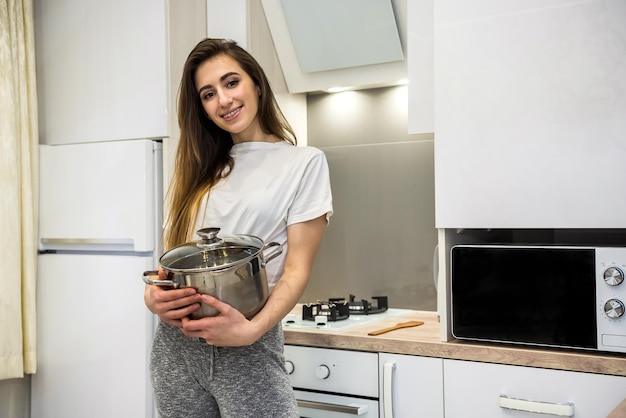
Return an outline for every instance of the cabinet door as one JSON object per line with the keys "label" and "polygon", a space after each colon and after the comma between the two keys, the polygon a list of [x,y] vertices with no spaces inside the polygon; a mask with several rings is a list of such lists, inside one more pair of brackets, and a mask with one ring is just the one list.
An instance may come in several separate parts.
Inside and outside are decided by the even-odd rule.
{"label": "cabinet door", "polygon": [[401,418],[405,417],[420,418],[432,418],[443,417],[443,386],[442,359],[403,355],[379,353],[380,399],[380,415],[384,418]]}
{"label": "cabinet door", "polygon": [[622,179],[626,178],[625,151],[626,115],[626,42],[626,2],[611,0],[576,2],[561,0],[532,1],[516,0],[502,2],[487,0],[441,0],[434,3],[435,142],[436,224],[438,228],[626,228],[626,218],[623,211],[626,201]]}
{"label": "cabinet door", "polygon": [[434,79],[433,56],[433,0],[412,0],[407,2],[407,70],[409,79],[408,92],[408,134],[434,133]]}
{"label": "cabinet door", "polygon": [[[444,382],[445,414],[446,418],[466,418],[471,411],[471,416],[486,418],[554,416],[574,416],[578,418],[593,418],[604,417],[618,405],[626,396],[626,377],[542,369],[529,367],[511,366],[453,360],[444,360]],[[520,409],[514,413],[511,408]],[[540,411],[544,411],[542,415],[538,415]]]}
{"label": "cabinet door", "polygon": [[166,0],[109,0],[105,1],[87,0],[41,0],[35,2],[36,47],[40,134],[42,143],[52,144],[145,138],[162,138],[168,136],[168,98],[166,31]]}

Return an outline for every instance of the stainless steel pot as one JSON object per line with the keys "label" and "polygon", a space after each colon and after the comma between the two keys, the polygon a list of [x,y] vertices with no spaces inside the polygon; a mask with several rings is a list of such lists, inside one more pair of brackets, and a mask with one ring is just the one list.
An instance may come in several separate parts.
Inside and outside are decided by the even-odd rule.
{"label": "stainless steel pot", "polygon": [[[143,275],[144,283],[171,288],[194,287],[199,293],[211,295],[237,309],[248,318],[254,316],[263,306],[267,300],[269,292],[265,267],[268,262],[282,254],[282,245],[276,242],[265,244],[262,239],[251,235],[232,235],[218,238],[219,228],[204,228],[196,232],[202,239],[174,247],[160,257],[160,265],[167,274],[168,280],[153,280],[149,277],[158,275],[158,271],[146,271]],[[189,315],[194,319],[217,315],[218,311],[208,305],[202,304],[201,308]],[[270,248],[276,248],[266,257],[263,252]]]}

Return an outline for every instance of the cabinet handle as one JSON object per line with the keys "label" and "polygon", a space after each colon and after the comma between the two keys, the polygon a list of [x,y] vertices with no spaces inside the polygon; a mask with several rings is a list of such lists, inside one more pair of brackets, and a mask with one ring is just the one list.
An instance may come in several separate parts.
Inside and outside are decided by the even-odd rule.
{"label": "cabinet handle", "polygon": [[574,416],[574,403],[553,403],[520,399],[510,398],[505,395],[499,395],[499,407],[506,409],[517,410],[540,414],[571,417]]}
{"label": "cabinet handle", "polygon": [[396,362],[386,362],[383,366],[383,406],[384,418],[393,418],[393,376],[396,365]]}

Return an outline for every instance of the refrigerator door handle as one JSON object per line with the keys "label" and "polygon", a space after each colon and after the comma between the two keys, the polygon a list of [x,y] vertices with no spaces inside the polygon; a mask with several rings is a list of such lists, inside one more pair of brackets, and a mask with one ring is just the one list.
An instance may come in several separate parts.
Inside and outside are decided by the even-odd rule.
{"label": "refrigerator door handle", "polygon": [[53,245],[57,244],[68,245],[80,244],[81,245],[133,245],[133,239],[92,239],[88,238],[84,239],[78,239],[56,238],[42,238],[41,240],[42,244],[46,244]]}
{"label": "refrigerator door handle", "polygon": [[53,250],[82,251],[103,251],[108,252],[112,251],[121,252],[135,252],[135,243],[133,239],[127,238],[98,239],[90,238],[40,238],[40,250],[46,251]]}

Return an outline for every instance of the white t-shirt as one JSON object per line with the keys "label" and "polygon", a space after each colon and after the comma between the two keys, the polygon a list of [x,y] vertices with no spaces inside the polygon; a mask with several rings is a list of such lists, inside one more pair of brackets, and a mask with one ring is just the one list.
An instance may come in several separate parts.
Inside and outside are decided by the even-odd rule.
{"label": "white t-shirt", "polygon": [[[321,150],[311,147],[297,147],[283,141],[275,143],[263,142],[246,142],[234,145],[231,152],[235,164],[229,176],[221,180],[211,189],[207,208],[205,199],[199,213],[196,228],[217,227],[221,229],[218,235],[247,234],[259,237],[266,243],[277,242],[283,246],[283,254],[267,263],[266,270],[269,287],[271,291],[281,275],[284,267],[287,250],[287,226],[314,219],[325,214],[328,220],[333,212],[331,191],[328,166],[325,155]],[[269,255],[274,250],[270,248],[265,254]]]}

